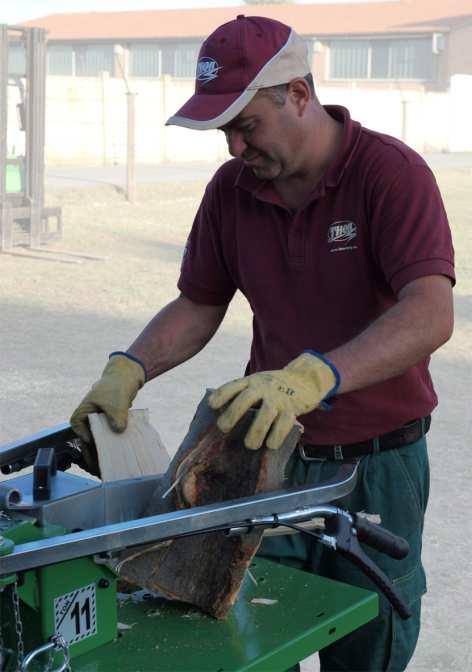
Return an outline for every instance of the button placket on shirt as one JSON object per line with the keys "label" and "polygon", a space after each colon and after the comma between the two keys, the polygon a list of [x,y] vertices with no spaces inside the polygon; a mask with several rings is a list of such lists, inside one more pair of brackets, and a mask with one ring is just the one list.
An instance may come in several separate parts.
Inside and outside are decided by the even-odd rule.
{"label": "button placket on shirt", "polygon": [[306,258],[306,242],[305,219],[303,212],[298,211],[292,215],[292,220],[289,225],[288,230],[288,257],[290,266],[296,268],[300,269],[305,266]]}
{"label": "button placket on shirt", "polygon": [[314,191],[307,200],[297,211],[291,213],[291,219],[288,230],[288,253],[289,263],[291,267],[301,270],[307,266],[307,239],[309,223],[313,221],[315,211],[319,202],[326,194],[326,188],[323,180],[321,180]]}

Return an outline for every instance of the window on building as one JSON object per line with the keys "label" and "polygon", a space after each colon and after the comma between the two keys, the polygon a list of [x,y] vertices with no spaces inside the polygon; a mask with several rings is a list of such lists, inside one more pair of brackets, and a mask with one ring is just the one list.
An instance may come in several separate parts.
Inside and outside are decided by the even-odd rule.
{"label": "window on building", "polygon": [[175,70],[175,62],[176,46],[168,44],[163,46],[160,50],[161,56],[161,74],[173,75]]}
{"label": "window on building", "polygon": [[73,74],[73,51],[71,46],[67,45],[60,46],[58,45],[50,45],[47,50],[47,71],[49,75],[58,75],[69,76]]}
{"label": "window on building", "polygon": [[[168,74],[174,77],[194,77],[200,44],[196,42],[169,42],[167,43],[150,43],[132,44],[129,49],[129,75],[137,77],[158,77],[164,74]],[[49,75],[97,76],[103,71],[114,72],[114,48],[112,44],[83,44],[79,45],[49,45],[47,52],[47,71]]]}
{"label": "window on building", "polygon": [[426,80],[431,79],[433,71],[433,63],[431,37],[423,38],[380,40],[333,40],[330,44],[329,79],[409,79]]}
{"label": "window on building", "polygon": [[95,44],[63,45],[49,44],[47,48],[47,75],[61,75],[68,76],[72,75],[83,76],[98,76],[102,71],[106,71],[112,74],[114,70],[114,49],[113,44]]}
{"label": "window on building", "polygon": [[169,42],[164,44],[135,44],[130,46],[130,75],[141,77],[157,77],[164,74],[168,74],[174,77],[193,77],[195,73],[196,65],[200,44],[187,42],[173,43]]}
{"label": "window on building", "polygon": [[353,40],[340,40],[331,42],[330,49],[330,78],[355,79],[360,79],[368,77],[369,41]]}
{"label": "window on building", "polygon": [[430,79],[432,75],[432,46],[430,37],[425,39],[392,41],[390,49],[389,77],[397,78],[420,79]]}
{"label": "window on building", "polygon": [[174,77],[195,77],[196,67],[200,45],[182,45],[175,50],[174,65]]}
{"label": "window on building", "polygon": [[24,76],[26,71],[26,57],[24,44],[17,42],[19,43],[10,43],[8,49],[8,75],[17,76]]}
{"label": "window on building", "polygon": [[106,71],[112,74],[114,57],[113,45],[109,44],[103,45],[82,45],[74,48],[75,64],[75,75],[80,76],[98,76],[101,72]]}
{"label": "window on building", "polygon": [[130,56],[129,67],[131,76],[142,77],[156,77],[160,76],[161,70],[161,53],[157,44],[135,44],[130,47]]}

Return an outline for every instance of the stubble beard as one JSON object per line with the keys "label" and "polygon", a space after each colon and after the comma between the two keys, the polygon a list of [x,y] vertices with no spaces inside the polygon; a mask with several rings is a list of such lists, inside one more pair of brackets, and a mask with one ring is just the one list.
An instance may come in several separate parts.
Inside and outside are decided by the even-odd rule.
{"label": "stubble beard", "polygon": [[278,179],[283,171],[283,167],[280,162],[266,156],[262,156],[263,162],[261,165],[251,166],[251,169],[256,177],[259,179],[271,180]]}

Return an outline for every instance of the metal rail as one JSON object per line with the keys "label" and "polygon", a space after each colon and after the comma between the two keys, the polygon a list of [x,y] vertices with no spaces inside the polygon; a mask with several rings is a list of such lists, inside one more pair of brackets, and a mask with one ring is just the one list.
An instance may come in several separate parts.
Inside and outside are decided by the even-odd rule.
{"label": "metal rail", "polygon": [[242,526],[255,517],[277,515],[296,511],[300,520],[309,516],[309,508],[341,498],[351,492],[355,485],[357,477],[357,463],[344,463],[335,478],[319,485],[261,494],[255,496],[152,516],[104,526],[33,542],[17,545],[11,554],[0,558],[0,576],[80,557],[115,552],[126,548],[219,529],[227,529]]}
{"label": "metal rail", "polygon": [[21,439],[0,446],[0,467],[2,467],[20,461],[30,453],[35,455],[39,449],[43,447],[58,446],[77,438],[69,423],[63,423],[48,429],[42,431]]}

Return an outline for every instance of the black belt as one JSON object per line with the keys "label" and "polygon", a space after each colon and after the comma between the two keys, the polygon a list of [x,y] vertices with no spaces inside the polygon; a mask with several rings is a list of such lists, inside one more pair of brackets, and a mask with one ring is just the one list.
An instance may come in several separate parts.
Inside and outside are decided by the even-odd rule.
{"label": "black belt", "polygon": [[375,438],[362,442],[350,444],[321,445],[305,444],[299,443],[299,452],[302,459],[308,461],[312,460],[317,461],[340,461],[347,460],[369,454],[373,454],[400,447],[406,445],[414,443],[427,433],[430,427],[431,421],[431,415],[426,417],[412,421],[398,429]]}

